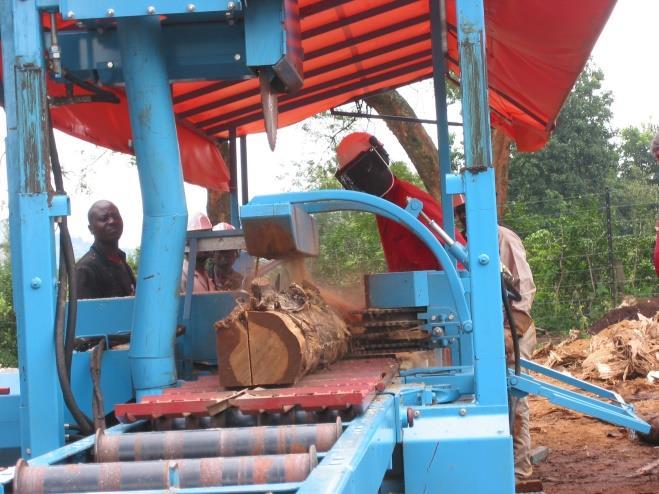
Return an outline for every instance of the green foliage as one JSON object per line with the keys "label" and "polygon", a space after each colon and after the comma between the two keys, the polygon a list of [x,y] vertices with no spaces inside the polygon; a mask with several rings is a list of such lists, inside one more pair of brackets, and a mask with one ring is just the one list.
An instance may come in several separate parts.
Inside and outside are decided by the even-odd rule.
{"label": "green foliage", "polygon": [[540,151],[533,153],[513,152],[510,165],[509,199],[517,201],[538,201],[550,198],[552,193],[556,193],[562,197],[569,197],[602,191],[605,185],[616,172],[617,162],[616,150],[612,140],[614,133],[611,127],[611,110],[612,96],[610,92],[602,89],[603,71],[589,64],[580,76],[565,105],[558,118],[556,130],[548,144]]}
{"label": "green foliage", "polygon": [[[550,330],[563,331],[573,328],[585,329],[621,300],[622,296],[654,296],[657,287],[656,278],[651,260],[654,243],[654,213],[659,203],[659,198],[656,186],[643,182],[617,180],[610,194],[610,207],[607,207],[606,192],[565,199],[553,194],[551,199],[539,202],[509,203],[504,216],[505,222],[523,238],[537,289],[533,310],[533,317],[539,327]],[[611,218],[611,250],[609,246],[609,234],[607,220],[609,213]],[[617,292],[617,300],[613,296],[614,286]]]}
{"label": "green foliage", "polygon": [[[10,260],[7,243],[3,242],[0,246],[0,367],[17,367],[17,361],[16,319],[13,308],[11,270]],[[6,239],[6,223],[4,227]]]}
{"label": "green foliage", "polygon": [[659,165],[650,151],[649,146],[650,142],[659,130],[659,125],[644,124],[639,127],[629,126],[622,129],[619,133],[620,140],[619,151],[618,174],[622,179],[641,180],[650,180],[655,184],[659,184]]}
{"label": "green foliage", "polygon": [[127,254],[126,259],[127,264],[130,266],[134,274],[137,275],[139,263],[140,255],[140,248],[138,247],[133,250]]}

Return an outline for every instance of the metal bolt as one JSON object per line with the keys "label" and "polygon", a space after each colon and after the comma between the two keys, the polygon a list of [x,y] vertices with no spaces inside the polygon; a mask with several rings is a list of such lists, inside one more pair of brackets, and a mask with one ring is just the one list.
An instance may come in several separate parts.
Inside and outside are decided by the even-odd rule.
{"label": "metal bolt", "polygon": [[234,60],[236,61],[240,61],[241,59],[241,54],[237,53],[234,56]]}
{"label": "metal bolt", "polygon": [[432,320],[430,321],[436,321],[437,319],[437,315],[432,315],[430,319]]}
{"label": "metal bolt", "polygon": [[196,9],[196,5],[191,3],[186,5],[186,10],[189,12],[194,12]]}
{"label": "metal bolt", "polygon": [[463,417],[467,415],[467,409],[465,408],[460,408],[459,411],[459,415]]}
{"label": "metal bolt", "polygon": [[468,333],[472,332],[473,328],[473,324],[470,322],[465,322],[462,326],[463,331],[467,333]]}
{"label": "metal bolt", "polygon": [[32,453],[31,448],[26,448],[26,450],[25,450],[27,455],[31,455]]}
{"label": "metal bolt", "polygon": [[515,385],[518,383],[518,379],[514,377],[511,377],[509,383],[510,381],[510,384],[514,386]]}
{"label": "metal bolt", "polygon": [[75,17],[75,13],[72,11],[68,11],[66,15],[67,18],[69,19],[73,19]]}
{"label": "metal bolt", "polygon": [[455,318],[456,317],[454,313],[449,313],[447,317],[447,318],[449,321],[453,321]]}
{"label": "metal bolt", "polygon": [[479,264],[483,265],[487,265],[488,264],[490,260],[488,255],[484,254],[480,254],[482,255],[479,255],[478,260]]}
{"label": "metal bolt", "polygon": [[419,410],[415,410],[414,412],[414,416],[415,418],[419,418],[421,416],[421,412]]}
{"label": "metal bolt", "polygon": [[112,61],[108,61],[106,65],[108,69],[110,69],[114,68],[114,63]]}
{"label": "metal bolt", "polygon": [[433,334],[437,336],[439,336],[443,335],[443,331],[442,328],[434,328],[433,330]]}
{"label": "metal bolt", "polygon": [[234,10],[236,6],[235,2],[231,1],[230,0],[227,4],[227,9],[230,10]]}
{"label": "metal bolt", "polygon": [[148,6],[146,10],[147,14],[151,15],[155,14],[156,10],[154,6]]}
{"label": "metal bolt", "polygon": [[106,15],[108,17],[112,17],[116,14],[115,13],[114,9],[110,8],[108,10],[107,8]]}
{"label": "metal bolt", "polygon": [[34,277],[31,281],[31,286],[33,289],[37,289],[41,287],[42,283],[42,280],[38,277]]}

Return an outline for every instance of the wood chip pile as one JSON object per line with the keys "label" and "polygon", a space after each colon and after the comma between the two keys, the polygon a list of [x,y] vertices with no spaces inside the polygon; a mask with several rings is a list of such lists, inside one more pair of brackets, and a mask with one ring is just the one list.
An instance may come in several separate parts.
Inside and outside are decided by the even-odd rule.
{"label": "wood chip pile", "polygon": [[599,380],[613,383],[639,377],[649,377],[659,370],[659,311],[652,318],[638,314],[638,320],[625,320],[612,324],[590,339],[580,339],[578,331],[572,331],[567,339],[555,345],[550,343],[538,349],[533,359],[550,367],[565,370],[584,379]]}

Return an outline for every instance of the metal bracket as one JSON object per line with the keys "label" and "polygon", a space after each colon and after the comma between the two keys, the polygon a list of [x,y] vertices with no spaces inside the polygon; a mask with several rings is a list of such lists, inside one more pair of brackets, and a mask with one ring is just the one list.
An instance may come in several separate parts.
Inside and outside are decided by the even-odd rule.
{"label": "metal bracket", "polygon": [[70,203],[70,198],[66,195],[60,194],[58,195],[54,195],[52,198],[49,209],[49,213],[48,213],[50,217],[57,217],[70,216],[71,212]]}
{"label": "metal bracket", "polygon": [[621,396],[614,392],[561,373],[547,367],[526,360],[521,358],[521,366],[526,369],[594,394],[608,402],[538,380],[526,374],[515,375],[512,370],[508,369],[508,383],[513,392],[522,396],[533,394],[547,398],[550,402],[575,411],[621,426],[646,434],[650,431],[650,425],[635,414],[633,406],[625,402]]}

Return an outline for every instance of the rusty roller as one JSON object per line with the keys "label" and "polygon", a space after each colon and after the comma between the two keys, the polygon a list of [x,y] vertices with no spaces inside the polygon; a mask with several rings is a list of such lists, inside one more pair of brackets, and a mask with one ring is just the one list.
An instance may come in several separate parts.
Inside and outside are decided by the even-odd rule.
{"label": "rusty roller", "polygon": [[14,494],[52,494],[133,490],[155,490],[177,488],[199,488],[303,481],[317,464],[317,458],[315,448],[311,446],[308,453],[262,456],[250,456],[223,458],[182,459],[158,461],[103,463],[76,464],[49,466],[30,466],[21,458],[16,467],[13,488]]}
{"label": "rusty roller", "polygon": [[97,431],[94,453],[97,462],[146,461],[185,458],[227,457],[254,455],[266,455],[300,453],[306,452],[312,444],[317,451],[324,452],[329,450],[341,434],[342,430],[341,421],[338,417],[335,423],[288,426],[279,427],[271,426],[219,429],[206,429],[183,431],[147,432],[111,435],[104,434],[101,430]]}

